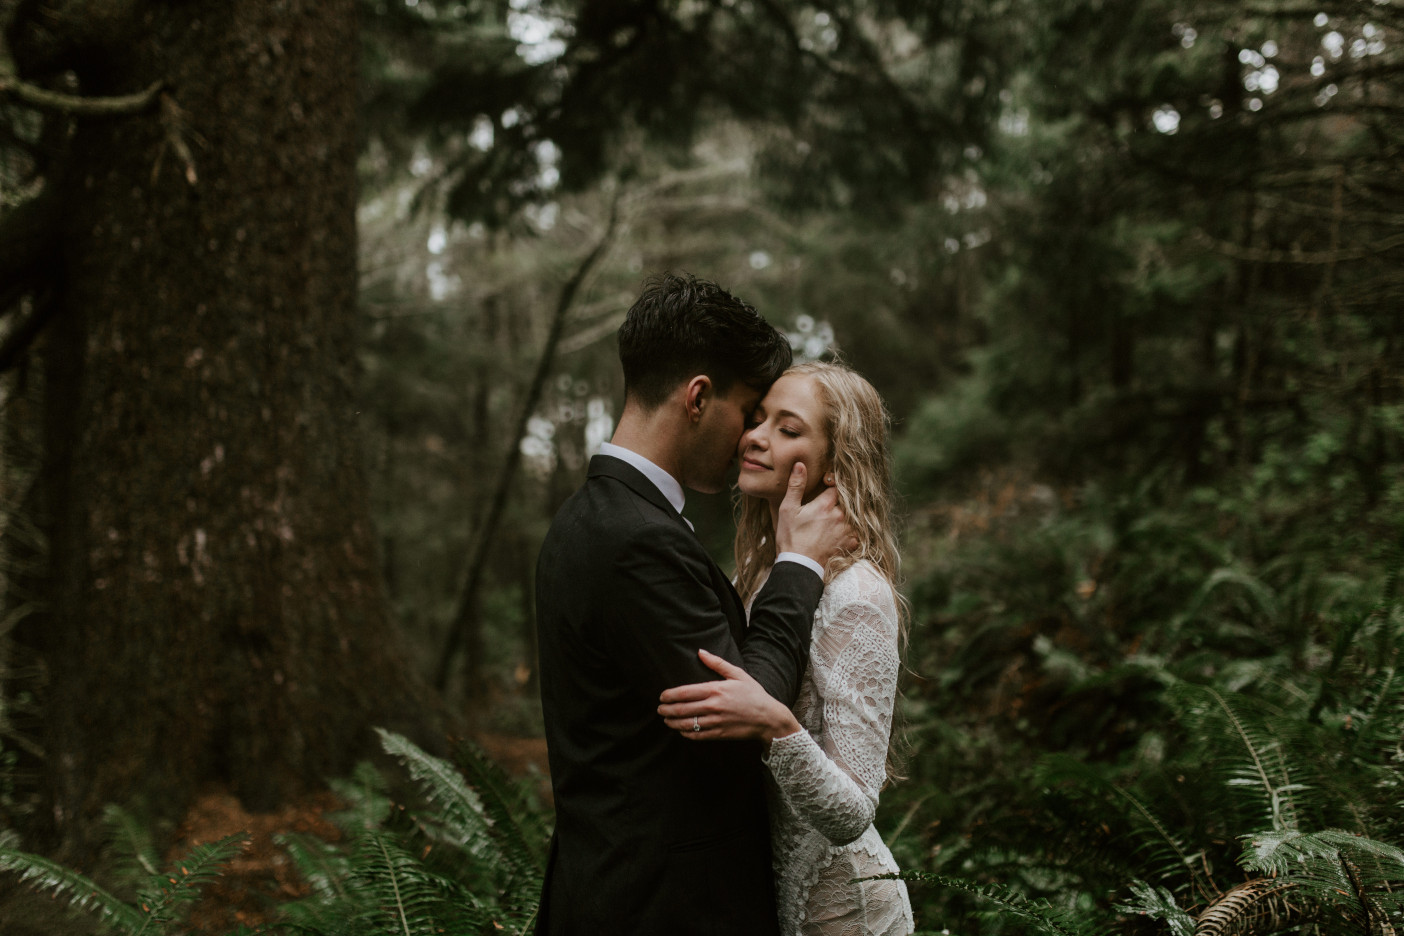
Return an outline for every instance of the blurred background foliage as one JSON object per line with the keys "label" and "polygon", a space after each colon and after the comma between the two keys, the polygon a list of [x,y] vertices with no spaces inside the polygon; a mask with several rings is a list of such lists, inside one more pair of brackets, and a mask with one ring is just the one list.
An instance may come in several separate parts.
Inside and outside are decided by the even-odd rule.
{"label": "blurred background foliage", "polygon": [[[1272,864],[1242,858],[1241,835],[1342,830],[1401,846],[1400,530],[1404,530],[1404,294],[1404,13],[1396,2],[1112,3],[1095,0],[655,0],[621,3],[598,0],[367,0],[362,4],[361,411],[385,585],[420,667],[485,734],[538,737],[531,598],[535,551],[556,507],[581,480],[590,451],[609,435],[622,395],[612,335],[647,272],[683,269],[717,281],[753,303],[809,357],[838,352],[877,385],[891,407],[905,514],[904,586],[914,610],[904,702],[908,778],[887,790],[879,823],[904,868],[1003,886],[1094,924],[1141,931],[1175,928]],[[960,888],[913,884],[919,923],[935,931],[1011,933],[1026,925]],[[1343,931],[1400,910],[1376,899],[1400,871],[1379,855],[1353,909],[1332,905],[1278,926]],[[11,146],[0,146],[7,202],[35,183],[22,109],[0,103]],[[689,515],[725,565],[731,539],[727,498],[690,497]],[[0,808],[20,810],[24,784],[0,770]]]}
{"label": "blurred background foliage", "polygon": [[[812,350],[834,347],[878,385],[894,412],[906,528],[906,587],[916,607],[905,702],[910,776],[885,794],[884,820],[904,867],[1004,884],[1126,926],[1132,878],[1167,887],[1190,909],[1245,880],[1236,837],[1271,825],[1230,810],[1209,760],[1237,739],[1188,715],[1171,691],[1187,683],[1271,707],[1270,725],[1307,725],[1341,743],[1373,680],[1397,665],[1399,605],[1381,598],[1398,564],[1404,504],[1401,318],[1399,9],[1390,4],[855,3],[739,3],[626,5],[579,15],[519,3],[506,23],[517,52],[480,20],[452,34],[512,63],[496,99],[481,91],[481,54],[432,65],[416,43],[417,72],[377,59],[401,94],[393,142],[372,122],[364,171],[378,181],[363,211],[367,313],[387,569],[405,623],[433,633],[453,598],[453,564],[471,527],[442,521],[469,515],[508,442],[501,437],[556,288],[619,204],[624,223],[570,317],[481,610],[481,664],[469,664],[473,690],[529,706],[530,644],[521,638],[533,545],[606,426],[620,393],[608,336],[645,271],[684,268],[726,283]],[[1163,822],[1184,844],[1180,862],[1137,868],[1136,820],[1096,799],[1110,785],[1170,806]],[[923,925],[969,932],[1019,929],[1006,915],[975,922],[981,900],[949,888],[913,885]],[[377,11],[373,24],[442,32],[423,4]],[[1359,799],[1386,813],[1399,795],[1370,774],[1332,807]],[[1289,749],[1304,770],[1333,762],[1319,739]],[[705,529],[726,556],[725,505],[707,505]],[[394,288],[378,279],[378,255],[403,257]],[[1303,818],[1303,831],[1350,824],[1335,815]],[[1353,830],[1398,838],[1392,822]]]}

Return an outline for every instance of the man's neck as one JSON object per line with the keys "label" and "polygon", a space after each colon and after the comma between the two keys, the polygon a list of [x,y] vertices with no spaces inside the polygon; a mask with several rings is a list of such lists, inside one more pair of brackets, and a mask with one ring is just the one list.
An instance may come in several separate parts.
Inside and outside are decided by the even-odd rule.
{"label": "man's neck", "polygon": [[682,460],[674,427],[664,418],[661,408],[650,413],[635,407],[626,406],[610,442],[630,450],[652,462],[676,479],[682,480]]}

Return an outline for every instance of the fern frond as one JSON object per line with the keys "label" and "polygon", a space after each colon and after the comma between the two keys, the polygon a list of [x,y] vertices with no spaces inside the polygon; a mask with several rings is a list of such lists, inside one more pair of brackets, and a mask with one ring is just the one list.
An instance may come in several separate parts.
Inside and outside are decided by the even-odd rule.
{"label": "fern frond", "polygon": [[17,873],[20,882],[41,893],[47,891],[66,898],[70,907],[93,914],[104,924],[129,934],[140,933],[148,921],[146,914],[120,900],[87,877],[40,856],[15,850],[8,840],[0,843],[0,870]]}
{"label": "fern frond", "polygon": [[1249,880],[1229,890],[1199,915],[1193,936],[1239,936],[1243,934],[1271,933],[1308,923],[1320,917],[1320,907],[1310,900],[1296,899],[1297,884],[1267,878]]}
{"label": "fern frond", "polygon": [[533,881],[532,900],[537,896],[546,865],[550,834],[539,810],[531,801],[523,785],[513,780],[477,746],[465,741],[459,751],[458,762],[465,771],[491,821],[489,829],[503,857],[517,871]]}
{"label": "fern frond", "polygon": [[1221,567],[1209,575],[1181,615],[1181,624],[1197,618],[1212,596],[1226,586],[1238,586],[1252,601],[1265,621],[1278,619],[1278,602],[1273,589],[1259,578],[1240,569]]}
{"label": "fern frond", "polygon": [[1091,936],[1091,929],[1083,925],[1065,910],[1055,907],[1046,901],[1030,899],[1006,887],[995,884],[982,884],[965,879],[919,871],[906,871],[864,878],[860,880],[901,880],[911,883],[926,883],[956,889],[981,898],[994,904],[1007,914],[1024,921],[1053,936]]}
{"label": "fern frond", "polygon": [[199,899],[199,888],[217,879],[227,863],[248,845],[244,832],[212,842],[196,845],[181,859],[164,872],[150,878],[139,894],[139,904],[148,915],[148,922],[165,922],[174,919],[178,906]]}
{"label": "fern frond", "polygon": [[376,728],[384,750],[401,761],[428,800],[440,807],[437,816],[454,845],[479,855],[490,842],[489,826],[491,822],[484,810],[481,799],[457,769],[447,761],[431,756],[403,737],[381,728]]}
{"label": "fern frond", "polygon": [[1336,860],[1337,856],[1344,856],[1358,864],[1376,864],[1393,880],[1404,881],[1404,849],[1340,830],[1326,830],[1310,833],[1289,830],[1275,831],[1239,836],[1246,845],[1240,864],[1247,870],[1270,875],[1285,875],[1312,859]]}
{"label": "fern frond", "polygon": [[1129,886],[1136,900],[1117,905],[1116,909],[1123,912],[1138,914],[1155,919],[1164,920],[1169,927],[1173,936],[1196,936],[1196,921],[1188,912],[1178,906],[1172,893],[1164,887],[1157,887],[1140,880],[1134,880]]}
{"label": "fern frond", "polygon": [[1404,906],[1404,849],[1338,830],[1326,830],[1314,833],[1268,832],[1241,838],[1247,845],[1240,863],[1247,869],[1272,875],[1275,882],[1297,888],[1303,899],[1323,908],[1335,908],[1366,931],[1377,930],[1370,921],[1398,916]]}
{"label": "fern frond", "polygon": [[1393,665],[1383,668],[1375,675],[1365,693],[1364,705],[1352,715],[1353,736],[1347,752],[1352,757],[1366,756],[1377,741],[1383,741],[1391,748],[1396,748],[1404,731],[1404,671]]}
{"label": "fern frond", "polygon": [[[1187,875],[1194,889],[1207,901],[1215,889],[1204,877],[1198,861],[1199,853],[1191,853],[1181,838],[1171,832],[1167,826],[1141,798],[1113,782],[1101,772],[1068,755],[1056,754],[1043,757],[1035,773],[1035,781],[1041,785],[1071,782],[1081,792],[1099,797],[1103,806],[1120,814],[1134,830],[1122,833],[1116,838],[1130,840],[1136,852],[1145,854],[1147,859],[1146,870],[1153,870],[1152,877],[1171,878]],[[1101,827],[1106,827],[1106,813],[1096,819]]]}
{"label": "fern frond", "polygon": [[481,924],[486,918],[478,901],[455,882],[430,871],[401,845],[392,834],[379,831],[368,831],[359,837],[354,849],[349,889],[358,895],[362,908],[361,924],[368,926],[370,932],[408,936],[438,936],[442,932],[467,932]]}
{"label": "fern frond", "polygon": [[1262,812],[1274,829],[1298,828],[1297,795],[1308,789],[1305,785],[1293,782],[1283,753],[1281,740],[1274,735],[1273,720],[1254,710],[1251,704],[1240,698],[1231,703],[1215,688],[1180,682],[1174,685],[1167,694],[1167,699],[1178,709],[1191,734],[1209,742],[1212,750],[1215,741],[1227,742],[1230,747],[1236,746],[1243,759],[1230,762],[1228,785],[1232,788],[1260,791]]}
{"label": "fern frond", "polygon": [[142,878],[159,875],[159,860],[147,825],[126,810],[114,804],[109,804],[105,809],[103,815],[104,824],[108,827],[115,862],[120,872],[127,878],[136,878],[139,874]]}
{"label": "fern frond", "polygon": [[351,778],[331,780],[329,785],[339,798],[349,805],[347,810],[333,817],[342,828],[350,830],[360,830],[378,827],[390,814],[394,804],[386,792],[386,782],[374,765],[363,761],[354,766]]}
{"label": "fern frond", "polygon": [[289,856],[303,879],[310,887],[315,898],[328,901],[346,900],[348,896],[343,883],[350,872],[350,861],[342,851],[312,837],[292,833],[276,836],[275,841]]}

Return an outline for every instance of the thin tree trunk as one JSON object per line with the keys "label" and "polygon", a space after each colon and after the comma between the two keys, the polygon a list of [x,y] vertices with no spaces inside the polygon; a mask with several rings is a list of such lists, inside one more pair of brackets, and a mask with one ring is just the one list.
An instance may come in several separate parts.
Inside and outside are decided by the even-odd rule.
{"label": "thin tree trunk", "polygon": [[541,398],[568,315],[580,286],[613,241],[617,225],[618,203],[616,199],[604,233],[599,241],[581,262],[572,276],[562,288],[545,344],[539,357],[532,381],[518,410],[512,433],[508,438],[508,448],[496,478],[487,512],[474,534],[463,577],[460,595],[440,656],[434,684],[441,692],[447,684],[453,661],[469,632],[490,546],[508,499],[520,462],[520,443],[526,432],[527,425]]}

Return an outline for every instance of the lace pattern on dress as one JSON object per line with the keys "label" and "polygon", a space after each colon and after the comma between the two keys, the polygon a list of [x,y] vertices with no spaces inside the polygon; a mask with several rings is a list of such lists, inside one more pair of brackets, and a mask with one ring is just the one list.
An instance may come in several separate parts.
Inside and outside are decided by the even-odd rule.
{"label": "lace pattern on dress", "polygon": [[884,780],[899,667],[897,610],[891,586],[869,563],[860,562],[838,574],[828,585],[816,613],[809,663],[795,707],[795,716],[805,730],[772,742],[769,756],[772,834],[781,932],[787,936],[904,936],[915,928],[905,884],[897,880],[850,884],[853,879],[899,870],[872,823]]}

